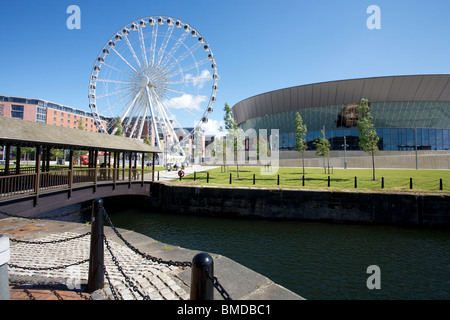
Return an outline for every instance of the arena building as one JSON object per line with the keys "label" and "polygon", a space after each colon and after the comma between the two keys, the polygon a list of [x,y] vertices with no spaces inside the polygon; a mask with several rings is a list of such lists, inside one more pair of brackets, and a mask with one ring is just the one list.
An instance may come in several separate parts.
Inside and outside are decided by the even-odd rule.
{"label": "arena building", "polygon": [[[375,127],[380,140],[379,147],[381,155],[396,155],[400,154],[409,155],[408,151],[417,154],[419,150],[421,155],[435,153],[443,154],[445,159],[443,166],[448,170],[448,154],[445,150],[450,150],[450,74],[433,75],[390,76],[326,82],[299,86],[264,93],[244,100],[233,106],[233,116],[241,129],[267,129],[269,133],[271,129],[279,129],[279,146],[281,158],[288,159],[298,157],[298,152],[293,151],[295,147],[295,133],[294,122],[297,111],[301,115],[308,130],[307,136],[309,151],[314,149],[312,141],[319,137],[320,131],[325,129],[326,138],[331,142],[331,150],[360,150],[358,143],[359,139],[356,124],[358,117],[355,106],[364,98],[368,98]],[[361,151],[348,154],[362,156]],[[344,138],[347,144],[344,149]],[[336,151],[333,155],[341,155]]]}

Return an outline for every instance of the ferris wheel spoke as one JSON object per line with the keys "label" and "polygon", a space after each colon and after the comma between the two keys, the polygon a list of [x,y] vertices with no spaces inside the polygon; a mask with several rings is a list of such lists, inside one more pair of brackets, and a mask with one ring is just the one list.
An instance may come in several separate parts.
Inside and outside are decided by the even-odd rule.
{"label": "ferris wheel spoke", "polygon": [[142,68],[141,63],[138,58],[128,38],[128,36],[124,36],[125,39],[128,47],[136,63],[139,68]]}
{"label": "ferris wheel spoke", "polygon": [[150,94],[148,87],[145,87],[146,91],[146,96],[150,110],[153,129],[155,133],[156,140],[158,149],[162,150],[161,149],[161,144],[159,139],[159,135],[158,128],[156,124],[156,116],[151,99]]}
{"label": "ferris wheel spoke", "polygon": [[[172,98],[167,95],[168,94],[163,94],[164,99],[165,98],[172,103],[177,105],[176,109],[182,109],[184,110],[193,116],[197,119],[200,120],[201,118],[190,110],[184,106],[179,104],[175,99],[177,98]],[[196,96],[189,94],[185,94],[194,97]],[[166,109],[168,109],[167,107]]]}
{"label": "ferris wheel spoke", "polygon": [[187,71],[194,69],[196,69],[201,66],[205,64],[210,62],[209,58],[206,58],[202,60],[201,61],[192,63],[192,64],[182,68],[179,68],[179,69],[168,74],[167,78],[172,78],[181,74],[183,74]]}
{"label": "ferris wheel spoke", "polygon": [[136,102],[136,101],[140,95],[140,92],[138,92],[138,93],[134,95],[135,96],[129,99],[130,102],[127,106],[121,118],[122,122],[125,121],[126,118],[131,108]]}
{"label": "ferris wheel spoke", "polygon": [[201,47],[201,43],[199,42],[198,42],[189,48],[181,55],[177,58],[168,66],[166,70],[169,71],[173,69],[176,65],[178,65],[185,59],[190,55],[193,56],[193,54],[197,49]]}
{"label": "ferris wheel spoke", "polygon": [[133,104],[130,104],[128,108],[127,113],[124,117],[123,123],[124,121],[124,127],[126,127],[128,132],[128,129],[132,121],[134,114],[135,116],[136,111],[139,107],[140,103],[138,102],[142,99],[142,95],[141,92],[139,92],[134,99],[132,103]]}
{"label": "ferris wheel spoke", "polygon": [[139,39],[141,51],[142,58],[146,68],[148,67],[148,63],[145,46],[144,37],[142,29],[142,27],[139,27]]}
{"label": "ferris wheel spoke", "polygon": [[127,73],[122,70],[120,70],[106,63],[103,63],[103,65],[108,67],[127,76],[131,78],[134,77],[131,74]]}
{"label": "ferris wheel spoke", "polygon": [[114,52],[130,67],[137,75],[138,73],[138,72],[118,51],[117,53],[117,50],[113,48],[113,52]]}
{"label": "ferris wheel spoke", "polygon": [[131,90],[128,88],[123,88],[115,91],[109,92],[108,92],[104,94],[97,96],[96,95],[96,99],[99,99],[112,96],[115,95],[123,93],[126,93],[124,92]]}
{"label": "ferris wheel spoke", "polygon": [[172,124],[170,122],[170,118],[168,117],[164,107],[159,99],[157,95],[155,97],[155,101],[158,108],[159,108],[159,112],[162,116],[165,123],[168,131],[169,131],[169,136],[172,137],[174,143],[177,141],[173,139],[177,138],[176,137],[176,134]]}
{"label": "ferris wheel spoke", "polygon": [[151,65],[154,65],[155,60],[156,44],[158,29],[158,25],[159,24],[155,23],[152,28],[152,36],[150,50],[149,55],[150,53],[149,61],[151,57]]}
{"label": "ferris wheel spoke", "polygon": [[181,36],[179,37],[174,45],[170,51],[161,64],[162,67],[165,67],[170,60],[185,40],[187,38],[188,34],[187,32],[183,32]]}
{"label": "ferris wheel spoke", "polygon": [[97,79],[97,81],[111,83],[124,84],[128,85],[132,85],[134,83],[130,81],[117,80],[105,79],[99,79],[101,78]]}
{"label": "ferris wheel spoke", "polygon": [[163,56],[165,52],[168,42],[172,34],[174,27],[174,26],[172,23],[167,30],[162,44],[158,52],[158,60],[157,64],[160,64]]}

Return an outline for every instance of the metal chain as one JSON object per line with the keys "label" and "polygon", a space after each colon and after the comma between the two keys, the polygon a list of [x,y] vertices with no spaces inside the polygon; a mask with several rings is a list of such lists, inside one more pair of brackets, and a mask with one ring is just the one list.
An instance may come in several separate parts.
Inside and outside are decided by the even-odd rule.
{"label": "metal chain", "polygon": [[73,214],[80,213],[87,211],[93,208],[90,206],[76,211],[66,213],[62,213],[57,215],[52,216],[34,217],[26,217],[13,214],[2,211],[0,211],[0,214],[2,214],[9,217],[19,218],[31,220],[41,220],[58,218],[65,217]]}
{"label": "metal chain", "polygon": [[225,300],[233,300],[224,288],[220,283],[217,277],[213,276],[211,276],[208,272],[207,274],[208,278],[211,279],[215,288],[221,295],[224,299]]}
{"label": "metal chain", "polygon": [[21,240],[9,238],[12,242],[30,244],[53,244],[65,242],[72,240],[81,238],[87,236],[91,234],[91,232],[87,232],[87,233],[75,236],[71,238],[62,239],[49,241],[31,241]]}
{"label": "metal chain", "polygon": [[125,274],[117,259],[112,252],[111,248],[107,240],[105,235],[102,234],[105,244],[107,249],[111,255],[113,261],[117,268],[120,272],[129,286],[131,287],[133,291],[139,294],[145,300],[150,300],[149,296],[145,295],[141,292],[140,291],[136,284]]}
{"label": "metal chain", "polygon": [[192,263],[190,262],[181,262],[169,260],[170,261],[164,261],[163,259],[154,257],[140,251],[129,243],[120,233],[115,227],[112,223],[105,209],[102,206],[103,212],[103,213],[109,224],[118,237],[126,244],[126,246],[137,254],[141,255],[144,258],[160,264],[166,264],[170,266],[172,265],[182,267],[192,267]]}
{"label": "metal chain", "polygon": [[119,298],[112,284],[111,280],[107,271],[105,265],[103,265],[104,274],[107,280],[111,291],[114,298],[114,300],[119,300]]}
{"label": "metal chain", "polygon": [[42,271],[51,270],[55,270],[64,269],[73,266],[79,265],[84,263],[89,262],[89,259],[86,259],[81,261],[66,265],[59,266],[55,267],[26,267],[20,266],[13,264],[8,263],[8,266],[12,268],[17,268],[27,270]]}

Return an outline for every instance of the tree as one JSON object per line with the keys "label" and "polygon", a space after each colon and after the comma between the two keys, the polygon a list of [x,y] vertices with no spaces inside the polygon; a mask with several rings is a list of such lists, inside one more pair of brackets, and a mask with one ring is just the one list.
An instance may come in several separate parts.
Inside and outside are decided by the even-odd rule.
{"label": "tree", "polygon": [[[226,103],[225,104],[224,108],[225,114],[224,119],[225,127],[228,131],[226,138],[229,143],[233,142],[233,150],[235,156],[243,149],[242,136],[242,130],[238,126],[234,119],[231,107]],[[239,158],[236,162],[237,168],[237,176],[239,179]]]}
{"label": "tree", "polygon": [[301,116],[297,111],[296,116],[294,123],[296,135],[296,141],[295,150],[302,153],[303,174],[306,174],[305,173],[304,151],[308,148],[307,143],[305,136],[306,138],[307,129],[306,125],[303,124],[303,121]]}
{"label": "tree", "polygon": [[77,124],[77,128],[80,130],[84,130],[83,120],[82,119],[78,119],[77,121],[76,119]]}
{"label": "tree", "polygon": [[117,129],[114,134],[118,136],[122,136],[123,134],[123,130],[122,121],[120,116],[118,116],[116,121],[115,126]]}
{"label": "tree", "polygon": [[378,151],[378,146],[379,138],[372,122],[373,118],[370,113],[370,109],[368,100],[363,98],[360,103],[357,107],[358,116],[357,125],[359,136],[359,145],[363,150],[364,152],[371,153],[372,157],[373,173],[373,180],[375,180],[375,168],[374,153]]}
{"label": "tree", "polygon": [[321,133],[319,137],[313,142],[314,146],[315,144],[316,150],[315,154],[318,156],[324,157],[324,168],[326,174],[325,158],[327,158],[328,160],[328,167],[329,165],[329,160],[330,143],[325,137],[325,135],[324,130],[321,130]]}

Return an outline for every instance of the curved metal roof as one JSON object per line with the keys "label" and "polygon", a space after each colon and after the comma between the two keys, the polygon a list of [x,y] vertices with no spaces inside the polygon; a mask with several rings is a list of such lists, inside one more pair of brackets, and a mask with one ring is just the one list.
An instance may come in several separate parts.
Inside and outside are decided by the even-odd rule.
{"label": "curved metal roof", "polygon": [[359,103],[362,98],[366,98],[371,102],[402,101],[450,101],[450,74],[440,74],[438,75],[423,75],[393,76],[366,78],[326,82],[299,86],[272,91],[251,97],[236,104],[232,108],[235,120],[239,124],[247,120],[271,114],[306,108],[324,106]]}

